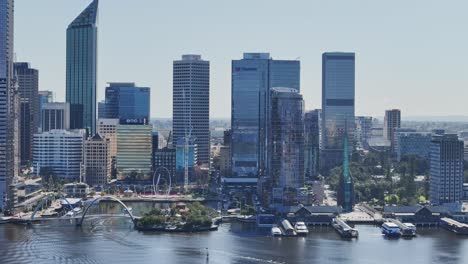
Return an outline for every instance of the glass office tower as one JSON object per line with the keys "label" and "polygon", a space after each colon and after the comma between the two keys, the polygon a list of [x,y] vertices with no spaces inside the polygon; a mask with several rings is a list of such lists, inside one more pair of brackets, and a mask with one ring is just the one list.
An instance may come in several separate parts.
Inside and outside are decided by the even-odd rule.
{"label": "glass office tower", "polygon": [[134,83],[109,83],[109,87],[106,87],[105,98],[105,118],[118,119],[145,119],[148,121],[150,117],[150,88],[146,87],[136,87]]}
{"label": "glass office tower", "polygon": [[14,0],[0,0],[0,103],[0,195],[0,209],[11,208],[13,199],[12,194],[9,190],[12,180],[18,173],[17,167],[18,157],[18,125],[17,121],[18,105],[16,94],[15,81],[13,71],[13,50]]}
{"label": "glass office tower", "polygon": [[32,152],[33,136],[37,131],[37,120],[40,113],[38,110],[38,97],[39,75],[38,70],[31,68],[29,63],[25,62],[16,62],[14,65],[14,71],[16,75],[20,100],[20,119],[19,126],[20,133],[19,138],[21,143],[20,146],[20,157],[21,165],[29,165],[32,161]]}
{"label": "glass office tower", "polygon": [[191,138],[198,147],[198,161],[202,163],[204,167],[210,167],[210,138],[209,115],[210,98],[209,94],[210,88],[210,62],[202,59],[201,55],[187,54],[182,56],[181,60],[175,60],[173,63],[173,138],[172,142],[175,146],[180,139],[187,137],[191,134]]}
{"label": "glass office tower", "polygon": [[349,152],[353,152],[354,144],[355,116],[355,53],[334,52],[322,54],[322,138],[321,161],[322,171],[326,171],[343,163],[343,145],[345,132],[347,131]]}
{"label": "glass office tower", "polygon": [[272,100],[271,123],[271,130],[268,149],[271,154],[269,165],[276,187],[287,188],[298,188],[303,186],[304,180],[304,143],[303,110],[303,100],[301,96],[296,89],[277,87],[271,89]]}
{"label": "glass office tower", "polygon": [[269,53],[244,53],[243,60],[232,60],[232,111],[231,115],[232,137],[231,160],[233,177],[256,177],[260,175],[264,175],[267,171],[267,162],[268,158],[267,147],[269,119],[269,111],[271,102],[270,97],[270,89],[273,87],[288,87],[300,91],[300,62],[296,60],[275,60],[271,59]]}
{"label": "glass office tower", "polygon": [[78,129],[85,128],[89,134],[94,134],[96,130],[96,93],[97,71],[97,24],[98,0],[94,0],[67,28],[66,51],[66,102],[70,103],[70,124],[72,129]]}
{"label": "glass office tower", "polygon": [[317,109],[315,110],[309,111],[304,114],[304,172],[306,180],[313,180],[318,176],[319,172],[319,163],[320,131],[321,109]]}

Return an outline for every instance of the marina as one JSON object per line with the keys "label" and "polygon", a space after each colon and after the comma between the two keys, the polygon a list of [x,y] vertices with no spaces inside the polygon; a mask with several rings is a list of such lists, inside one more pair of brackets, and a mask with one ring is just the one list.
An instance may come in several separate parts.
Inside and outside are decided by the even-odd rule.
{"label": "marina", "polygon": [[[384,239],[377,225],[359,225],[359,240],[343,239],[332,227],[309,227],[310,233],[304,237],[286,237],[274,238],[270,236],[270,229],[258,229],[253,224],[229,223],[220,225],[217,232],[187,233],[164,233],[138,232],[131,227],[128,218],[93,218],[79,229],[63,220],[49,220],[42,222],[39,226],[33,225],[29,227],[11,224],[0,225],[0,263],[60,263],[60,260],[66,260],[71,263],[104,263],[101,259],[106,259],[106,263],[155,263],[155,259],[159,263],[229,263],[238,264],[279,263],[298,264],[323,263],[354,264],[371,263],[387,264],[402,263],[428,264],[426,263],[463,264],[468,256],[468,239],[440,228],[419,228],[417,237],[411,240],[399,239]],[[206,261],[206,247],[209,252],[209,262]],[[92,254],[82,253],[97,248]],[[387,254],[390,250],[399,254]]]}

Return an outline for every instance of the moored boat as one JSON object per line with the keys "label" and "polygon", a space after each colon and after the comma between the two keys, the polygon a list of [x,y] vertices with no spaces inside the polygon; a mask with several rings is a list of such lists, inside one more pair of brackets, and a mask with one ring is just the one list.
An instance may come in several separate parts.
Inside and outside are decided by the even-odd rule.
{"label": "moored boat", "polygon": [[397,224],[390,222],[384,222],[382,226],[382,233],[387,237],[397,237],[401,236],[401,232],[400,228]]}

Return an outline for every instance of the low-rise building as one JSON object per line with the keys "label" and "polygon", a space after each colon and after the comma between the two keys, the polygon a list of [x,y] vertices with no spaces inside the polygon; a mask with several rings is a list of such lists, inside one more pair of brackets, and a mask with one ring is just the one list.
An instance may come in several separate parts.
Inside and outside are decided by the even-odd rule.
{"label": "low-rise building", "polygon": [[418,205],[414,206],[384,206],[382,216],[385,218],[395,218],[399,219],[403,222],[408,222],[413,223],[417,225],[437,226],[439,224],[440,218],[444,217],[451,216],[449,208],[442,206],[423,206]]}
{"label": "low-rise building", "polygon": [[166,168],[171,173],[171,177],[175,175],[176,161],[176,149],[165,147],[164,148],[155,150],[153,153],[153,172],[154,172],[160,168]]}
{"label": "low-rise building", "polygon": [[287,206],[277,207],[276,210],[277,215],[286,218],[292,222],[296,222],[301,221],[309,225],[330,225],[333,219],[344,211],[341,206],[303,206],[299,205],[297,206]]}
{"label": "low-rise building", "polygon": [[82,198],[80,199],[86,198],[88,193],[89,193],[89,186],[85,183],[68,183],[63,186],[63,192],[67,198]]}
{"label": "low-rise building", "polygon": [[43,197],[42,188],[42,179],[39,177],[31,179],[27,179],[19,177],[15,182],[10,185],[11,193],[12,193],[13,205],[15,213],[24,211],[25,210],[31,210],[38,201]]}

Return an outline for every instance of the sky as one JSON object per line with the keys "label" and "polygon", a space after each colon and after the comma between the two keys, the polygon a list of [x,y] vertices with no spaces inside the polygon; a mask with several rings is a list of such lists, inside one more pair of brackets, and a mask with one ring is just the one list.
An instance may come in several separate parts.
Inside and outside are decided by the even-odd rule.
{"label": "sky", "polygon": [[[151,87],[151,118],[172,117],[172,61],[180,58],[182,54],[201,54],[203,59],[211,61],[210,116],[214,118],[229,118],[231,111],[231,59],[241,59],[244,52],[269,52],[274,59],[301,59],[301,89],[307,109],[321,108],[321,53],[328,51],[356,52],[356,115],[383,116],[385,109],[400,108],[403,116],[425,116],[468,115],[468,14],[468,0],[410,0],[377,1],[373,0],[238,0],[234,1],[212,0],[100,0],[98,34],[98,100],[103,100],[106,82],[134,82],[138,85]],[[57,101],[65,101],[65,35],[67,26],[92,0],[15,0],[15,49],[17,61],[27,61],[40,72],[40,90],[53,90]]]}

